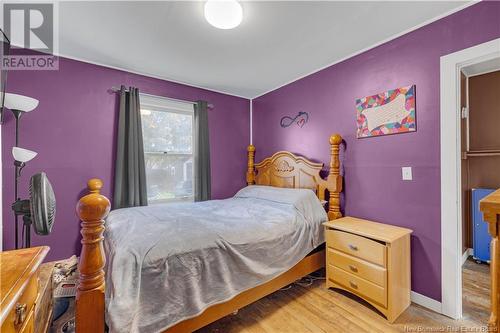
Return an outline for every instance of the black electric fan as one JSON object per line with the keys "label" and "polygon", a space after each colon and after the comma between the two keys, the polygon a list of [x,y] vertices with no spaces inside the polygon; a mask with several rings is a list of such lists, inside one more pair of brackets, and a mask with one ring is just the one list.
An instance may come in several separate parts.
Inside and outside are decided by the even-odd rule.
{"label": "black electric fan", "polygon": [[30,188],[29,186],[30,199],[20,200],[19,199],[13,204],[12,208],[17,216],[23,216],[24,228],[23,227],[25,247],[30,247],[30,233],[31,225],[33,225],[36,234],[41,235],[48,235],[51,231],[54,223],[56,210],[56,199],[50,182],[43,171],[32,176],[30,180]]}

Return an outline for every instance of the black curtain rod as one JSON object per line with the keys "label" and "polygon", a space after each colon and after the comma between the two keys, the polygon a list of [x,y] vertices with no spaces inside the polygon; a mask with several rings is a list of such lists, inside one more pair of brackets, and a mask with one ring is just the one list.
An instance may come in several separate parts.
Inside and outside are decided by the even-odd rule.
{"label": "black curtain rod", "polygon": [[[194,104],[197,104],[195,103],[197,102],[178,99],[162,96],[155,95],[144,93],[139,91],[140,94],[152,97],[160,98],[178,102]],[[121,89],[116,87],[112,87],[110,90],[114,93],[122,91],[121,90]],[[214,107],[213,104],[208,104],[208,108],[211,109],[215,108]],[[128,90],[130,89],[125,89],[126,92],[130,91]]]}

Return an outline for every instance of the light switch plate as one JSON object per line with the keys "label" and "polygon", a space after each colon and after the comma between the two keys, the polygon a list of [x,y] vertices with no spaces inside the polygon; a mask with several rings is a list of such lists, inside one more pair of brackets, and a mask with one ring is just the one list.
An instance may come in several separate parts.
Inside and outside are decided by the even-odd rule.
{"label": "light switch plate", "polygon": [[412,167],[402,167],[402,179],[405,180],[412,180]]}

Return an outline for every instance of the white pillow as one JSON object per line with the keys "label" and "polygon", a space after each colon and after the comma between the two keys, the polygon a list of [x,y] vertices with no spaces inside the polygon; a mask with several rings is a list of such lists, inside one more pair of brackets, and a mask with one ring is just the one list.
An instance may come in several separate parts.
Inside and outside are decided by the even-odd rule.
{"label": "white pillow", "polygon": [[242,189],[236,193],[235,198],[251,198],[291,205],[307,219],[312,222],[319,223],[327,221],[327,216],[324,208],[321,202],[317,197],[314,191],[307,189],[283,188],[269,186],[255,185],[251,185]]}

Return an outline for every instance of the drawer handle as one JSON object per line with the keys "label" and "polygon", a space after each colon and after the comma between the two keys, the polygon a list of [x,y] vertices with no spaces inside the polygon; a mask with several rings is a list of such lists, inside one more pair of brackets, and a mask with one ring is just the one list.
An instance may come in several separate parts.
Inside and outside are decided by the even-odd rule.
{"label": "drawer handle", "polygon": [[349,281],[351,287],[355,289],[359,288],[358,287],[358,286],[355,282]]}
{"label": "drawer handle", "polygon": [[357,267],[353,265],[349,265],[350,270],[354,272],[358,272],[358,271]]}
{"label": "drawer handle", "polygon": [[17,325],[19,325],[23,323],[26,318],[26,314],[27,306],[26,304],[17,304],[15,310],[15,320],[14,324]]}
{"label": "drawer handle", "polygon": [[349,248],[354,251],[358,251],[358,247],[356,245],[350,244],[349,243]]}

